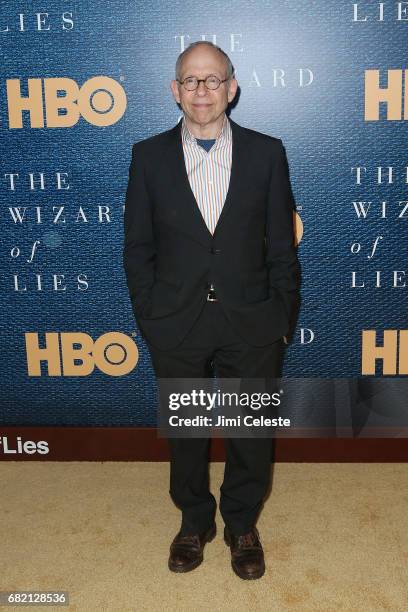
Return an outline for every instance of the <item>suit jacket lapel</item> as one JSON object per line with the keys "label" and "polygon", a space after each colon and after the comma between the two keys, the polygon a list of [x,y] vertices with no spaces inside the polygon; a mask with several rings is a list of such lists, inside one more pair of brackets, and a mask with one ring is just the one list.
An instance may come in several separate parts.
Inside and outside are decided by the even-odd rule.
{"label": "suit jacket lapel", "polygon": [[[185,229],[204,245],[209,248],[213,240],[213,236],[206,225],[190,185],[185,165],[181,134],[181,120],[169,133],[169,150],[164,161],[172,181],[172,190],[176,189],[175,202],[180,209],[179,221],[184,225]],[[240,194],[240,181],[243,180],[246,155],[245,138],[240,126],[229,118],[232,130],[232,162],[229,186],[225,201],[214,233],[214,237],[219,233],[221,224],[225,223],[225,218],[230,211],[233,203]]]}

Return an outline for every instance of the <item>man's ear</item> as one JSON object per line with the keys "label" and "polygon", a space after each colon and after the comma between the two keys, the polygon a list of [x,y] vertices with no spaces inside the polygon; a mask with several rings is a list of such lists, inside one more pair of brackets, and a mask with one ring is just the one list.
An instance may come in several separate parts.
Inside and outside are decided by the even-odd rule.
{"label": "man's ear", "polygon": [[234,99],[237,92],[238,86],[237,80],[236,80],[234,76],[229,83],[228,92],[228,101],[229,103]]}
{"label": "man's ear", "polygon": [[172,92],[173,96],[177,103],[180,103],[180,99],[178,89],[178,84],[176,80],[172,80],[170,85]]}

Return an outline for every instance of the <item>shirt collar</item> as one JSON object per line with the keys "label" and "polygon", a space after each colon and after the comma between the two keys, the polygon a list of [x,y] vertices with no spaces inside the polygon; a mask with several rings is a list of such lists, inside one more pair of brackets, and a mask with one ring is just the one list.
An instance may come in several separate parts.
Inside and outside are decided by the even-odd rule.
{"label": "shirt collar", "polygon": [[[232,133],[231,129],[230,122],[226,114],[224,114],[224,119],[221,131],[216,139],[214,144],[211,150],[215,148],[225,147],[232,142]],[[187,144],[193,146],[201,148],[196,141],[196,137],[191,133],[186,123],[184,115],[183,117],[181,129],[182,137],[183,144]]]}

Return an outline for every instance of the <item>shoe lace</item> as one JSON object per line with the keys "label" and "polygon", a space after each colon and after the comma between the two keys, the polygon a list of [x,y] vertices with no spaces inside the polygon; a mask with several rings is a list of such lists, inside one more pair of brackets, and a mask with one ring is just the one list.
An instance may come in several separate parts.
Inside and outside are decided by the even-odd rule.
{"label": "shoe lace", "polygon": [[258,545],[258,539],[257,534],[253,531],[251,531],[246,534],[242,535],[238,537],[238,547],[254,547]]}
{"label": "shoe lace", "polygon": [[197,535],[181,535],[178,537],[178,541],[184,541],[188,542],[190,541],[195,542],[199,541],[199,539]]}
{"label": "shoe lace", "polygon": [[192,544],[199,549],[200,545],[200,540],[198,535],[194,534],[195,535],[179,535],[176,539],[174,543],[175,546],[180,548],[184,545],[188,545]]}

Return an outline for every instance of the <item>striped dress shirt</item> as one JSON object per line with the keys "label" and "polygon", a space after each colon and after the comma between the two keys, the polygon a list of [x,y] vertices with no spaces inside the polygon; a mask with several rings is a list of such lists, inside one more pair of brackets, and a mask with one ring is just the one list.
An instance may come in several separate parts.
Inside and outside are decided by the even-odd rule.
{"label": "striped dress shirt", "polygon": [[183,150],[186,169],[190,185],[203,218],[209,230],[213,234],[224,204],[228,190],[231,172],[232,156],[232,131],[228,118],[225,114],[222,128],[212,147],[208,152],[196,142],[196,138],[190,132],[183,116],[181,129]]}

